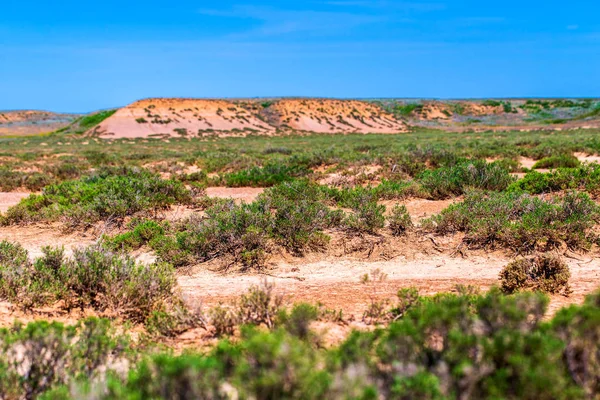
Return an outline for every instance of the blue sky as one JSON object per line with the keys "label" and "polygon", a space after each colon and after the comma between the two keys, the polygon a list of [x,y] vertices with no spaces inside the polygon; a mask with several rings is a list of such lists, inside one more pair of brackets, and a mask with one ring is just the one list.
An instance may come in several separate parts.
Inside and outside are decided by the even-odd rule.
{"label": "blue sky", "polygon": [[345,97],[418,97],[453,98],[476,97],[589,97],[600,96],[600,1],[511,0],[423,1],[364,0],[252,1],[237,0],[205,1],[114,1],[93,2],[77,0],[46,1],[6,0],[0,12],[0,109],[45,109],[57,111],[83,112],[127,104],[139,98],[159,96],[212,97],[302,96]]}

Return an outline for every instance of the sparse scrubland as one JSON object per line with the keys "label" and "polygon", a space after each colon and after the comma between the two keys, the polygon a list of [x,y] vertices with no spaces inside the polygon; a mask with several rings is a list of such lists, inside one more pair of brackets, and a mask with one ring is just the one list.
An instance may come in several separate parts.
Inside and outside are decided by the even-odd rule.
{"label": "sparse scrubland", "polygon": [[[0,216],[0,226],[6,232],[40,226],[94,237],[94,244],[66,249],[57,243],[34,253],[10,238],[0,241],[0,301],[29,324],[4,322],[0,334],[0,397],[9,399],[158,398],[359,398],[363,399],[596,398],[600,392],[600,295],[587,289],[585,302],[564,307],[549,307],[551,300],[572,299],[574,275],[570,267],[598,254],[600,211],[597,201],[600,167],[592,161],[599,150],[598,131],[453,133],[419,129],[398,135],[322,135],[250,136],[242,138],[101,139],[71,135],[1,139],[0,191],[34,191]],[[452,292],[432,293],[410,287],[394,287],[395,299],[382,293],[393,283],[382,270],[365,271],[356,276],[353,288],[367,299],[360,313],[297,300],[298,290],[286,281],[302,263],[278,265],[293,260],[351,260],[355,253],[389,262],[413,246],[426,257],[504,254],[507,260],[494,271],[497,281],[482,288],[458,284]],[[219,276],[262,277],[261,284],[250,284],[230,300],[204,306],[191,300],[179,281],[199,269]],[[254,200],[242,201],[207,196],[208,188],[265,188]],[[410,203],[445,205],[426,217],[413,212]],[[522,107],[545,109],[586,106],[531,102]],[[399,106],[395,112],[404,116],[420,111],[417,107]],[[262,279],[279,271],[278,281]],[[486,106],[508,108],[504,102]],[[340,332],[334,341],[328,331]]]}

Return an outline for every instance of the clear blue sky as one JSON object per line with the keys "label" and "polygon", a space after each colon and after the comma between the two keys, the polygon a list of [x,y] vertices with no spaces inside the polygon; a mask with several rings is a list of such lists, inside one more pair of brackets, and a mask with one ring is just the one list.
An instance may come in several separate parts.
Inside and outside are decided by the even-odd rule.
{"label": "clear blue sky", "polygon": [[447,98],[470,97],[600,96],[600,1],[514,0],[434,1],[353,0],[261,1],[229,0],[212,1],[162,0],[127,1],[105,0],[98,2],[76,0],[6,0],[0,7],[0,110],[29,108],[81,112],[126,104],[140,98],[159,96],[214,97],[301,96],[348,97],[430,97]]}

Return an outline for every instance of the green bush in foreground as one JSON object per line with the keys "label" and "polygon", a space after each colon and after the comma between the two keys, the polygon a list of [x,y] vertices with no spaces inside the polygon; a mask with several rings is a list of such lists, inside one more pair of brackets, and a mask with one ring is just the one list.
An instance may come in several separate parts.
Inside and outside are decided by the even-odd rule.
{"label": "green bush in foreground", "polygon": [[[99,374],[104,365],[110,372],[114,365],[100,356],[102,349],[119,353],[115,336],[102,329],[91,337],[105,340],[83,340],[82,349],[97,348],[86,343],[112,343],[93,352],[95,361],[88,366],[89,379],[68,377],[82,370],[67,351],[65,343],[82,335],[76,330],[64,339],[54,340],[47,326],[36,336],[27,336],[39,354],[50,354],[68,362],[67,374],[53,377],[36,388],[34,396],[45,391],[47,398],[109,398],[190,399],[202,398],[309,399],[367,398],[432,399],[576,399],[593,398],[600,393],[600,361],[598,357],[600,333],[600,295],[589,296],[583,305],[569,307],[559,311],[552,320],[544,322],[549,298],[541,294],[528,292],[508,296],[495,289],[484,295],[464,294],[444,294],[416,299],[394,323],[372,331],[353,332],[338,346],[328,349],[320,348],[306,324],[315,317],[315,310],[307,306],[297,306],[272,332],[244,326],[240,340],[223,340],[205,354],[189,351],[177,356],[167,352],[138,354],[126,372]],[[6,363],[2,374],[13,378],[14,385],[0,387],[12,390],[12,396],[22,396],[38,378],[18,381],[18,365]],[[0,335],[4,343],[10,343],[15,333],[7,332]],[[57,327],[58,337],[69,328]],[[46,353],[51,346],[62,351]],[[53,358],[42,366],[57,364]],[[30,329],[39,329],[41,323],[35,323]]]}
{"label": "green bush in foreground", "polygon": [[42,195],[32,195],[9,209],[5,217],[5,223],[11,224],[63,218],[68,225],[75,226],[88,225],[102,220],[107,221],[120,220],[126,216],[143,211],[153,211],[168,208],[171,204],[190,202],[190,195],[181,182],[163,179],[142,169],[118,169],[104,170],[97,174],[83,179],[63,182],[59,184],[46,187]]}
{"label": "green bush in foreground", "polygon": [[592,229],[600,217],[600,209],[586,194],[574,192],[568,193],[563,198],[541,199],[521,192],[495,193],[474,192],[467,195],[463,202],[452,205],[424,223],[425,227],[439,234],[458,232],[465,232],[467,242],[480,246],[500,245],[521,251],[530,251],[537,248],[550,249],[564,243],[573,248],[588,248],[595,239]]}

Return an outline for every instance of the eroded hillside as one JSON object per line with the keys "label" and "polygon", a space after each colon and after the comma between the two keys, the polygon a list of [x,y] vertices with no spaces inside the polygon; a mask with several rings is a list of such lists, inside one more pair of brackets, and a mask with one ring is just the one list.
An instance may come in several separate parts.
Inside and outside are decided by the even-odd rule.
{"label": "eroded hillside", "polygon": [[150,137],[173,136],[244,136],[250,134],[270,135],[277,132],[298,131],[326,133],[394,133],[406,131],[406,123],[374,104],[352,100],[306,99],[279,100],[271,102],[186,99],[148,99],[136,102],[118,111],[92,131],[103,137]]}

